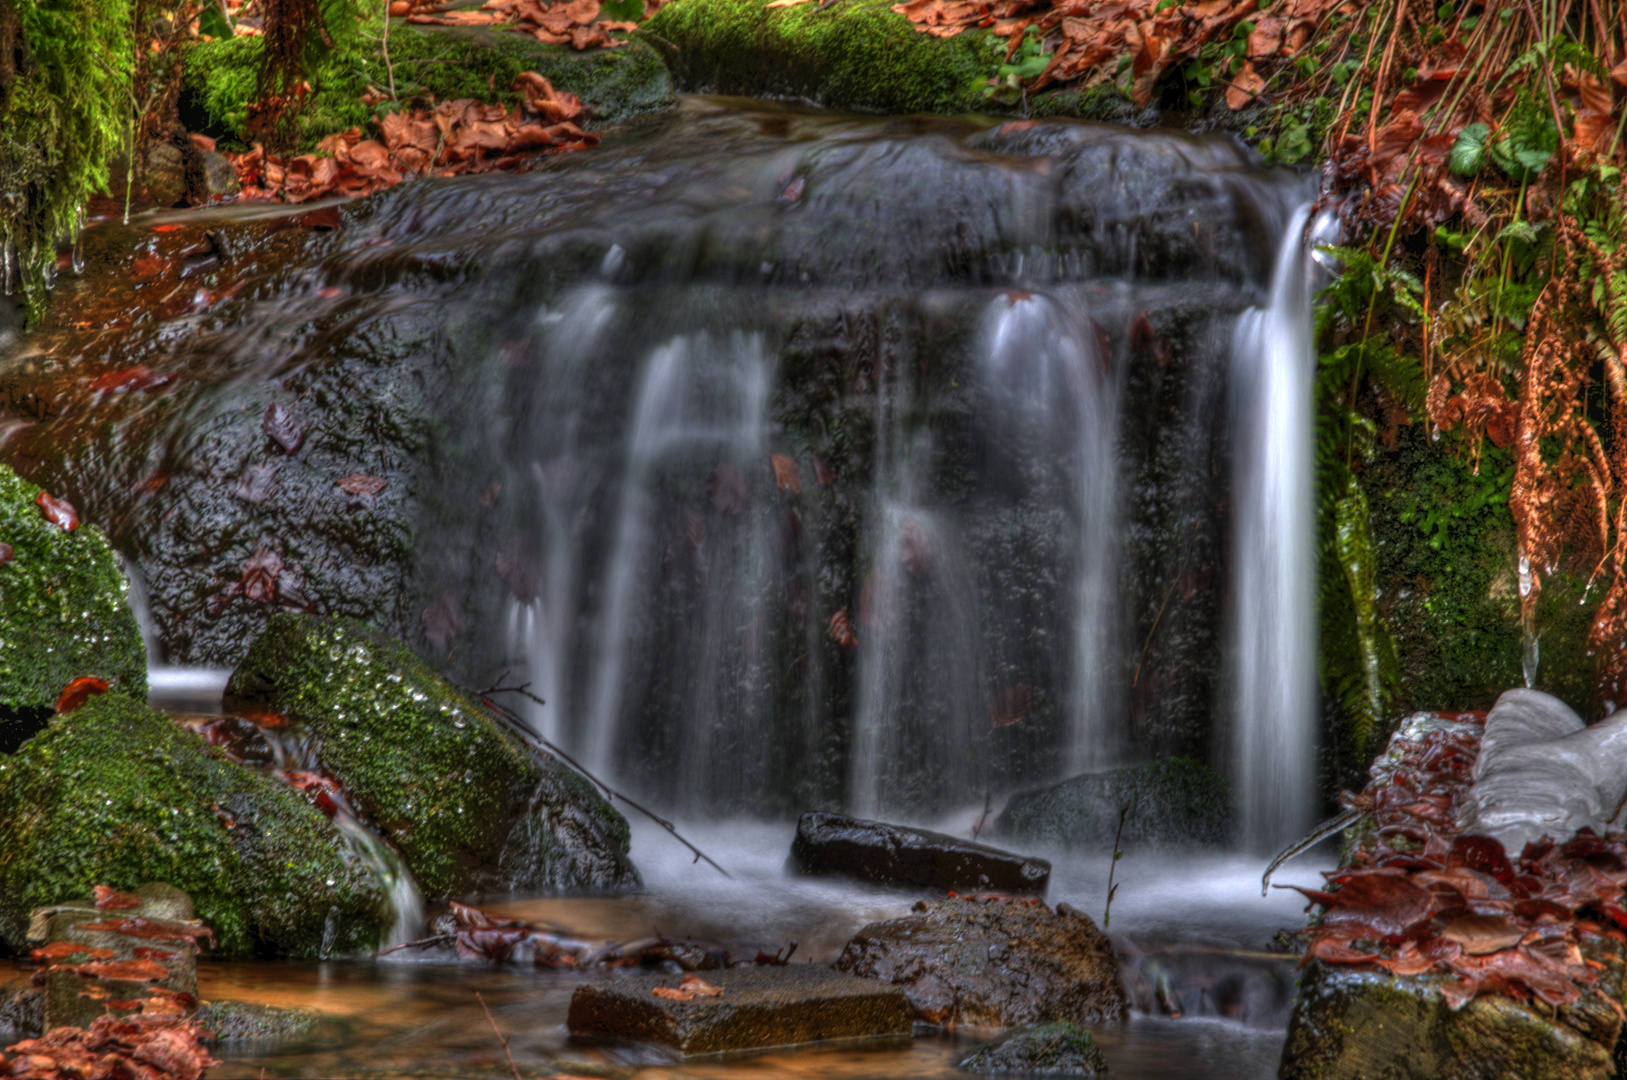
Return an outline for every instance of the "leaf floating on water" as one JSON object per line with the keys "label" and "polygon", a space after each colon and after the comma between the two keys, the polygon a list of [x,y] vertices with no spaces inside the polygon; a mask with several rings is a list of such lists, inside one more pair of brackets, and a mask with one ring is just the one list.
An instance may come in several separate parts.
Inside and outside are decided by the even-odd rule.
{"label": "leaf floating on water", "polygon": [[770,457],[777,488],[794,495],[800,495],[802,491],[800,468],[795,460],[785,455],[771,452]]}
{"label": "leaf floating on water", "polygon": [[304,434],[302,427],[288,410],[279,403],[271,401],[265,410],[262,425],[265,432],[289,455],[297,451],[302,442]]}
{"label": "leaf floating on water", "polygon": [[132,910],[140,908],[144,902],[141,897],[116,891],[107,885],[94,885],[94,906],[100,910]]}
{"label": "leaf floating on water", "polygon": [[48,520],[66,531],[71,531],[78,527],[79,521],[77,512],[72,504],[64,499],[57,498],[41,490],[35,501],[40,506]]}
{"label": "leaf floating on water", "polygon": [[990,716],[991,730],[1014,725],[1025,719],[1029,713],[1031,702],[1031,687],[1026,684],[1018,684],[1002,690],[996,694],[990,707]]}
{"label": "leaf floating on water", "polygon": [[851,625],[848,609],[844,607],[836,612],[829,621],[829,631],[833,639],[841,646],[848,649],[856,647],[857,640]]}
{"label": "leaf floating on water", "polygon": [[91,697],[106,693],[110,687],[106,680],[92,676],[80,676],[70,681],[60,694],[55,706],[55,711],[60,715],[68,715],[78,709]]}

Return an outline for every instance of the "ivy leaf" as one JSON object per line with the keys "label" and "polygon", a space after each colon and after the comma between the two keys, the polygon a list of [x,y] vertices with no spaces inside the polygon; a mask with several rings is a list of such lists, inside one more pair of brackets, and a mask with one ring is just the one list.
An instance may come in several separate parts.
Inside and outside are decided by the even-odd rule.
{"label": "ivy leaf", "polygon": [[1487,154],[1490,129],[1485,123],[1473,123],[1464,127],[1450,153],[1449,168],[1453,174],[1463,177],[1473,177],[1484,164]]}

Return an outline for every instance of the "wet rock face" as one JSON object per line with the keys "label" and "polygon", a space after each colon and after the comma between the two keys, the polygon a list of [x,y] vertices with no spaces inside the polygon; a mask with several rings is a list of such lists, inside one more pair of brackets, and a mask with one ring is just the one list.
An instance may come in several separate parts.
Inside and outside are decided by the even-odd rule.
{"label": "wet rock face", "polygon": [[1505,691],[1488,715],[1466,807],[1464,829],[1468,834],[1495,837],[1513,857],[1544,836],[1562,844],[1585,827],[1602,836],[1627,790],[1627,711],[1588,727],[1564,702],[1549,694],[1527,688]]}
{"label": "wet rock face", "polygon": [[1296,956],[1271,957],[1258,953],[1232,953],[1218,949],[1186,949],[1174,948],[1136,956],[1127,964],[1126,977],[1132,1005],[1145,1014],[1233,1020],[1255,1029],[1280,1030],[1287,1024],[1294,997]]}
{"label": "wet rock face", "polygon": [[687,1056],[735,1052],[842,1039],[908,1038],[912,1025],[909,1004],[898,989],[809,965],[710,971],[698,983],[695,976],[649,975],[625,977],[581,985],[573,994],[567,1022],[573,1036],[660,1043]]}
{"label": "wet rock face", "polygon": [[639,879],[627,855],[630,839],[626,820],[582,777],[553,758],[538,759],[513,735],[499,728],[486,711],[399,643],[353,620],[278,613],[233,673],[225,694],[234,705],[279,713],[316,746],[319,763],[337,780],[380,833],[399,849],[426,897],[500,890],[611,892],[637,887]]}
{"label": "wet rock face", "polygon": [[1128,1012],[1127,996],[1108,940],[1087,916],[1062,903],[1053,911],[1037,900],[977,897],[918,902],[908,917],[864,926],[850,941],[834,966],[837,970],[902,985],[918,1018],[936,1024],[1006,1027],[1060,1020],[1087,1023],[1123,1020]]}
{"label": "wet rock face", "polygon": [[373,949],[388,919],[387,906],[369,871],[356,861],[329,820],[291,789],[234,762],[174,721],[121,694],[104,694],[62,717],[11,757],[0,756],[0,865],[0,944],[25,953],[31,911],[87,895],[100,883],[126,890],[155,879],[168,881],[192,896],[199,917],[215,931],[214,956],[285,956],[306,958]]}
{"label": "wet rock face", "polygon": [[1050,864],[1042,859],[1026,857],[948,835],[822,812],[809,812],[800,818],[791,853],[792,864],[803,874],[844,876],[889,885],[912,886],[939,891],[992,891],[1044,895],[1049,880]]}
{"label": "wet rock face", "polygon": [[1031,1076],[1035,1075],[1089,1078],[1108,1076],[1106,1061],[1090,1033],[1078,1025],[1067,1020],[1022,1028],[1005,1034],[960,1061],[960,1068],[974,1073]]}
{"label": "wet rock face", "polygon": [[14,752],[44,724],[64,687],[77,676],[104,678],[112,689],[140,697],[146,694],[146,655],[112,549],[99,529],[82,523],[70,531],[48,519],[39,502],[41,490],[0,463],[0,754]]}
{"label": "wet rock face", "polygon": [[994,834],[1029,843],[1047,843],[1098,851],[1110,851],[1117,833],[1121,808],[1129,807],[1122,836],[1123,844],[1164,848],[1221,847],[1233,840],[1233,808],[1228,787],[1222,778],[1195,759],[1183,758],[1074,777],[1051,787],[1014,794],[994,824]]}

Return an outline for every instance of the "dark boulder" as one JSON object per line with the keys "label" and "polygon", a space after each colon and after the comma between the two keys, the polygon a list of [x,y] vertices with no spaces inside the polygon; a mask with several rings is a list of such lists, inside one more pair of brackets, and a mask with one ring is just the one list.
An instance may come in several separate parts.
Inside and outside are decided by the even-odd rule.
{"label": "dark boulder", "polygon": [[1103,851],[1112,850],[1122,808],[1129,806],[1122,837],[1123,846],[1177,848],[1226,846],[1234,835],[1233,809],[1227,782],[1202,763],[1192,758],[1177,758],[1072,777],[1050,787],[1014,794],[994,824],[994,834],[1021,841]]}
{"label": "dark boulder", "polygon": [[807,965],[721,970],[700,976],[650,975],[612,979],[579,986],[572,998],[567,1024],[573,1035],[664,1044],[687,1056],[734,1052],[834,1040],[909,1036],[912,1026],[909,1003],[896,988]]}
{"label": "dark boulder", "polygon": [[834,966],[840,971],[902,985],[918,1018],[937,1024],[1003,1027],[1067,1019],[1081,1024],[1125,1019],[1128,1000],[1109,941],[1087,916],[1062,903],[1053,911],[1035,898],[963,898],[917,903],[909,917],[866,925],[848,944]]}
{"label": "dark boulder", "polygon": [[816,811],[801,816],[790,856],[793,867],[803,874],[845,876],[888,885],[912,886],[943,891],[970,890],[1043,895],[1049,881],[1050,864],[1045,860],[1026,857],[948,835]]}
{"label": "dark boulder", "polygon": [[384,837],[398,849],[427,897],[482,891],[603,892],[636,888],[640,880],[627,855],[631,839],[626,821],[582,776],[551,757],[533,754],[485,710],[400,643],[356,621],[279,612],[251,648],[227,684],[227,699],[235,705],[278,713],[318,747],[317,757]]}
{"label": "dark boulder", "polygon": [[1089,1031],[1069,1021],[1058,1021],[1010,1031],[960,1061],[961,1070],[1002,1075],[1037,1075],[1093,1078],[1107,1076],[1107,1064]]}

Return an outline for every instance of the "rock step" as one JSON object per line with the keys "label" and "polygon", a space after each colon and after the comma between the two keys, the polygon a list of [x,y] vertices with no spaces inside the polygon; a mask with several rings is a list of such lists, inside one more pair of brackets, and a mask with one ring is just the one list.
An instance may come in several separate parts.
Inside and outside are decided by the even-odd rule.
{"label": "rock step", "polygon": [[914,886],[944,891],[969,890],[1045,895],[1051,867],[1046,860],[1027,857],[943,834],[816,811],[801,816],[791,854],[792,867],[804,874],[845,876],[888,885]]}
{"label": "rock step", "polygon": [[575,990],[567,1019],[572,1035],[663,1044],[687,1057],[745,1052],[818,1042],[910,1036],[913,1022],[909,1003],[901,988],[870,979],[857,978],[814,965],[740,969],[707,972],[704,983],[723,992],[711,997],[703,992],[686,1001],[657,995],[656,989],[679,991],[681,980],[695,976],[641,975],[589,983]]}

